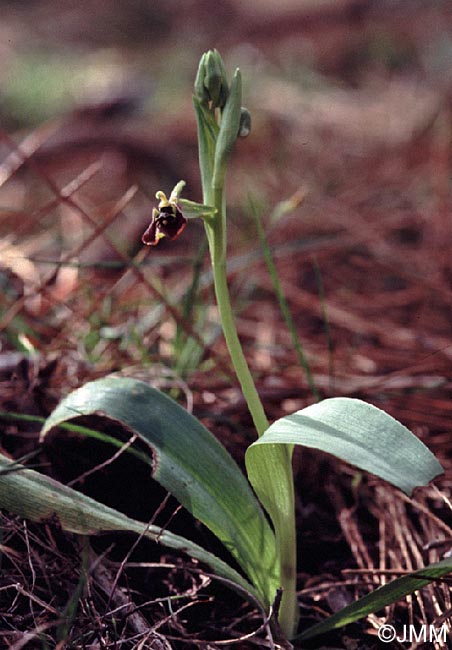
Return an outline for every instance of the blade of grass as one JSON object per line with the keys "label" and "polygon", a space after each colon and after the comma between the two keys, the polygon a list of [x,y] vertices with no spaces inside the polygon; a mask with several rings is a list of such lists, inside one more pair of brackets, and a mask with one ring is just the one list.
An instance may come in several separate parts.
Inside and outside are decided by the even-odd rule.
{"label": "blade of grass", "polygon": [[[195,341],[185,330],[185,322],[193,322],[193,316],[195,308],[197,304],[197,296],[200,284],[204,258],[207,251],[208,245],[206,239],[203,239],[193,263],[191,284],[182,299],[182,320],[177,322],[176,334],[174,345],[174,357],[176,362],[177,370],[183,375],[185,370],[193,364],[190,363],[193,358],[198,359],[202,354],[203,349],[200,345],[199,341]],[[188,349],[189,354],[183,354]]]}
{"label": "blade of grass", "polygon": [[86,587],[88,581],[89,565],[89,548],[87,538],[84,538],[81,555],[81,567],[79,579],[72,594],[66,604],[66,605],[61,613],[61,620],[56,631],[57,641],[64,642],[67,638],[69,634],[71,626],[73,625],[77,612],[79,608],[80,600]]}
{"label": "blade of grass", "polygon": [[344,626],[366,616],[371,613],[381,611],[387,606],[397,602],[406,596],[418,590],[432,582],[452,572],[452,558],[448,558],[396,579],[354,602],[322,621],[309,628],[296,638],[303,641]]}
{"label": "blade of grass", "polygon": [[256,203],[250,198],[249,200],[250,210],[255,220],[257,230],[260,244],[267,267],[279,305],[283,317],[290,334],[293,346],[298,358],[299,362],[305,373],[309,387],[316,401],[320,399],[320,395],[315,383],[309,363],[304,352],[303,346],[300,339],[289,307],[281,286],[278,273],[268,244],[265,235],[258,209]]}
{"label": "blade of grass", "polygon": [[[75,433],[79,433],[86,437],[95,439],[120,449],[124,447],[124,442],[117,439],[107,434],[88,427],[79,425],[69,422],[61,422],[58,426],[62,429]],[[7,419],[39,423],[42,426],[47,420],[40,416],[22,414],[14,412],[10,412],[0,411],[0,417]],[[131,446],[124,451],[135,456],[135,457],[151,466],[151,460],[149,455]],[[40,453],[39,449],[13,462],[18,466],[30,457],[32,457]],[[12,466],[7,471],[14,471]],[[31,465],[26,467],[30,469]]]}
{"label": "blade of grass", "polygon": [[328,357],[328,363],[330,384],[329,388],[331,393],[333,392],[334,374],[334,354],[330,323],[328,315],[325,297],[325,290],[322,276],[319,264],[318,263],[317,257],[314,253],[313,262],[319,296],[321,305],[322,317],[324,323],[325,333],[327,341]]}

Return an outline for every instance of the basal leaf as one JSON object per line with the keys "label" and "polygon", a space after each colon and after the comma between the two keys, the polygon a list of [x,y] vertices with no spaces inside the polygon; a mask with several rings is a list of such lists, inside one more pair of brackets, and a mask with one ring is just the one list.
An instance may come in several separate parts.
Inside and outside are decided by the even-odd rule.
{"label": "basal leaf", "polygon": [[278,586],[274,536],[259,504],[242,472],[224,448],[206,428],[183,408],[159,391],[140,381],[128,378],[109,377],[86,384],[66,397],[49,417],[43,429],[43,437],[51,429],[73,418],[94,414],[110,419],[137,434],[149,449],[153,460],[153,477],[179,501],[184,507],[203,523],[219,538],[241,566],[259,593],[265,605],[271,602]]}
{"label": "basal leaf", "polygon": [[185,553],[209,566],[215,573],[238,585],[252,596],[258,598],[257,592],[240,574],[223,561],[189,540],[152,525],[132,519],[114,509],[104,505],[89,497],[48,477],[17,463],[0,454],[0,507],[27,519],[38,522],[56,518],[64,530],[84,535],[89,535],[109,531],[129,531],[146,537],[165,546]]}
{"label": "basal leaf", "polygon": [[357,399],[347,398],[331,398],[312,405],[293,414],[282,418],[273,423],[261,437],[249,447],[246,457],[247,467],[256,474],[259,469],[256,465],[260,462],[259,455],[254,452],[262,445],[271,444],[299,445],[321,450],[337,457],[363,470],[370,472],[391,483],[409,495],[415,487],[425,485],[435,477],[444,471],[434,456],[421,441],[404,426],[388,414],[374,406]]}

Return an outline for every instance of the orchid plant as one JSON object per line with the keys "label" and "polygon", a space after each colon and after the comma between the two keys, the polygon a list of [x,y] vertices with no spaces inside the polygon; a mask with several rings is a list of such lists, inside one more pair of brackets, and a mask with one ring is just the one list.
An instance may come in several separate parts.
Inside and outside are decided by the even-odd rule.
{"label": "orchid plant", "polygon": [[[37,520],[56,512],[65,528],[84,534],[118,528],[139,531],[158,542],[183,551],[201,561],[266,610],[280,597],[273,625],[288,639],[305,639],[345,624],[374,611],[452,570],[452,560],[441,562],[390,583],[307,630],[298,630],[297,574],[295,500],[292,466],[294,444],[319,449],[383,478],[409,495],[416,486],[425,485],[443,470],[433,455],[408,429],[381,410],[360,400],[339,397],[323,400],[270,424],[242,349],[237,331],[227,283],[227,223],[225,184],[227,168],[235,141],[251,132],[250,114],[242,105],[241,73],[236,70],[229,84],[221,56],[214,50],[202,55],[194,86],[194,105],[198,127],[199,161],[203,193],[202,204],[181,197],[185,182],[178,182],[168,197],[163,191],[157,192],[158,206],[153,210],[151,223],[142,237],[146,245],[155,246],[163,238],[173,239],[180,236],[191,218],[202,218],[209,246],[216,297],[221,323],[231,360],[256,429],[256,439],[246,451],[246,477],[218,440],[197,420],[174,401],[143,382],[128,378],[109,377],[86,384],[66,397],[45,422],[41,439],[51,440],[49,433],[62,426],[118,446],[123,442],[73,423],[75,417],[95,414],[121,424],[139,438],[149,451],[148,457],[139,456],[150,465],[153,478],[159,482],[220,539],[240,567],[240,572],[184,537],[128,519],[68,487],[57,485],[30,469],[19,472],[0,456],[0,505]],[[30,503],[30,491],[39,492],[40,506]]]}

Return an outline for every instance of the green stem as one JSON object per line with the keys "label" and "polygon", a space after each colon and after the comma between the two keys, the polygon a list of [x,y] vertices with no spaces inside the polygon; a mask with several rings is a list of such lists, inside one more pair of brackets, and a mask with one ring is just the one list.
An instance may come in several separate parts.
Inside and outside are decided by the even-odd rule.
{"label": "green stem", "polygon": [[[281,445],[273,445],[271,451],[268,445],[262,452],[262,461],[265,466],[266,497],[260,492],[262,503],[269,513],[274,524],[281,585],[283,592],[279,616],[279,623],[284,633],[290,638],[296,634],[298,619],[298,607],[296,595],[296,560],[297,554],[293,480],[291,466],[291,450]],[[218,211],[215,216],[204,220],[209,246],[213,271],[215,293],[223,331],[232,363],[259,437],[268,428],[269,424],[241,345],[236,328],[227,281],[226,256],[226,222],[224,193],[223,188],[215,188],[212,192],[207,187],[203,199],[206,204],[215,206]],[[285,473],[284,477],[275,475],[275,467]],[[256,484],[261,482],[261,477],[256,477]]]}
{"label": "green stem", "polygon": [[[264,409],[256,388],[239,340],[232,309],[227,282],[226,263],[225,259],[218,261],[214,260],[215,252],[212,258],[213,273],[215,293],[224,335],[233,366],[252,417],[258,436],[262,435],[269,425]],[[212,238],[214,251],[217,247],[219,239],[214,233]]]}

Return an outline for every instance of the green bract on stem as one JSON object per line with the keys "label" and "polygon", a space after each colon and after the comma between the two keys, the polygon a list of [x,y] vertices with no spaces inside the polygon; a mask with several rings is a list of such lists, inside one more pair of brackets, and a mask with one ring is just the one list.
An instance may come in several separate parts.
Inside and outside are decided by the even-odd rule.
{"label": "green bract on stem", "polygon": [[200,61],[197,74],[194,85],[195,96],[202,106],[208,106],[211,110],[217,108],[223,108],[228,97],[229,91],[224,64],[222,58],[217,50],[213,49],[203,54]]}

